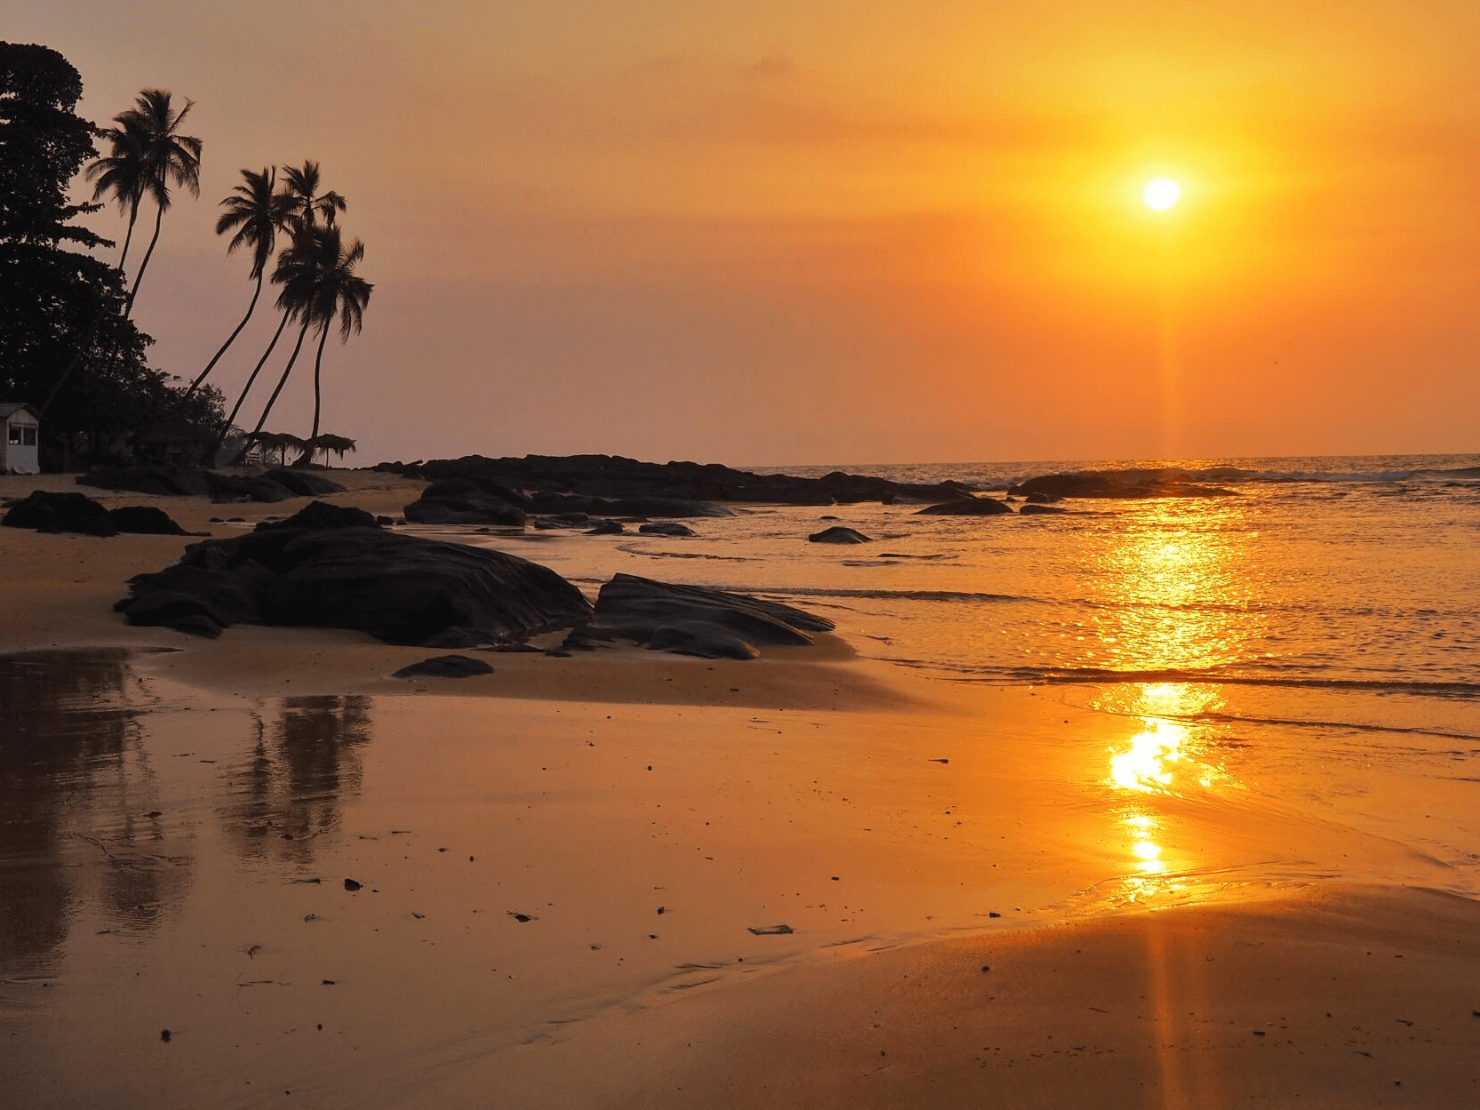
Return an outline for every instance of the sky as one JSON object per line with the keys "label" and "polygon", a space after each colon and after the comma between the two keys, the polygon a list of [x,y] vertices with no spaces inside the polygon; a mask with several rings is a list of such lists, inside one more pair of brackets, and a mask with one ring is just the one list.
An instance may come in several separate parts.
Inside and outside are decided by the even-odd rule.
{"label": "sky", "polygon": [[[349,199],[343,229],[366,244],[359,272],[375,285],[361,334],[325,349],[323,430],[359,441],[351,461],[592,452],[753,465],[1480,452],[1480,7],[1469,0],[1114,2],[693,2],[258,0],[248,7],[205,0],[0,0],[0,35],[56,48],[83,74],[82,114],[104,125],[147,87],[195,102],[183,130],[204,140],[200,200],[178,194],[134,310],[157,367],[191,379],[241,318],[252,293],[247,261],[213,233],[219,203],[250,169],[319,161],[326,185]],[[262,308],[212,376],[233,403],[277,322]],[[311,362],[301,360],[267,427],[306,436],[312,419]],[[1159,214],[1140,201],[1144,183],[1162,175],[1182,184],[1181,202]],[[242,411],[252,425],[286,357],[272,361]],[[93,224],[122,242],[123,222],[111,206]]]}

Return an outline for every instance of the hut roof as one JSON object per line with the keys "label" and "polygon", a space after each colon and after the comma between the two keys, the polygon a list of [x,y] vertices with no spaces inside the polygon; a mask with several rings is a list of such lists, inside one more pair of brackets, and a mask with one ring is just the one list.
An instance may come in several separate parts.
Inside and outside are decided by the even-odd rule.
{"label": "hut roof", "polygon": [[41,412],[27,402],[0,402],[0,420],[6,420],[17,412],[25,410],[34,418],[39,421],[41,417]]}

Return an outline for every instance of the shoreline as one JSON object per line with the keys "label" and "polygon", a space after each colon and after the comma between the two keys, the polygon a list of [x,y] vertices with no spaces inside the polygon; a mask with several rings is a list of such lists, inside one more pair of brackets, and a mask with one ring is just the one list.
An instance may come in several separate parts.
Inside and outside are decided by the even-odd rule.
{"label": "shoreline", "polygon": [[[434,650],[389,646],[350,632],[235,626],[214,642],[125,625],[110,609],[130,575],[170,563],[192,538],[47,536],[2,530],[10,587],[0,605],[0,654],[105,646],[144,651],[108,678],[110,695],[65,703],[128,706],[127,724],[97,724],[117,742],[65,797],[26,799],[26,821],[51,836],[49,852],[15,859],[81,897],[50,957],[28,957],[0,992],[0,1025],[19,1060],[15,1089],[34,1105],[64,1105],[117,1083],[118,1105],[191,1106],[230,1079],[225,1105],[264,1105],[275,1088],[330,1106],[462,1105],[495,1095],[506,1105],[686,1105],[700,1083],[712,1105],[901,1105],[979,1098],[978,1074],[1021,1102],[1192,1105],[1254,1093],[1269,1104],[1394,1105],[1473,1105],[1480,1027],[1460,998],[1480,976],[1480,902],[1422,891],[1447,884],[1443,859],[1234,790],[1163,797],[1113,785],[1109,757],[1135,739],[1138,720],[1068,705],[1052,691],[951,686],[857,657],[843,635],[743,662],[687,659],[624,647],[566,659],[494,654],[491,677],[404,682],[386,676]],[[1234,981],[1195,977],[1198,1003],[1237,1023],[1337,979],[1391,1075],[1382,1085],[1336,1065],[1375,1048],[1334,1042],[1316,1014],[1278,1014],[1296,1034],[1284,1057],[1177,1023],[1161,1050],[1135,1032],[1147,1018],[1053,1017],[1068,992],[1097,989],[1123,1000],[1178,986],[1116,956],[1161,943],[1190,975],[1198,945],[1218,944],[1217,960],[1259,944],[1266,953]],[[208,517],[286,515],[310,500],[242,506],[87,490],[104,504],[156,503],[188,529],[235,534]],[[1374,1016],[1421,962],[1433,999],[1408,1040],[1380,1035]],[[329,500],[393,514],[416,486],[378,474]],[[148,914],[91,894],[121,876],[148,877]],[[1364,936],[1409,949],[1377,975],[1355,955]],[[1029,1042],[1027,1030],[1048,1028],[1083,1051],[1068,1059]],[[1088,944],[1105,954],[1088,978],[1054,978]],[[989,1007],[970,991],[1028,975]],[[901,994],[893,976],[938,976],[917,994]],[[793,935],[756,938],[747,928],[785,923]],[[1029,979],[1060,992],[1034,1002]],[[336,889],[350,875],[367,884],[358,894]],[[160,1057],[159,1027],[178,1032]]]}

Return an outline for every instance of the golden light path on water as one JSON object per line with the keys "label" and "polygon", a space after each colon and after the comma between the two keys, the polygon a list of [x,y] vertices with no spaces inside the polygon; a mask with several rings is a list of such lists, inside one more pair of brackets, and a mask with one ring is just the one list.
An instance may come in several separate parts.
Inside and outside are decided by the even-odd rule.
{"label": "golden light path on water", "polygon": [[[1260,622],[1249,613],[1250,581],[1256,571],[1249,547],[1258,535],[1245,525],[1237,505],[1229,505],[1210,522],[1205,511],[1194,518],[1181,501],[1169,500],[1147,507],[1146,526],[1106,556],[1100,580],[1115,629],[1105,629],[1119,669],[1132,672],[1192,671],[1234,663],[1246,657]],[[1218,686],[1199,682],[1159,681],[1125,684],[1104,690],[1095,700],[1096,708],[1139,719],[1141,728],[1127,741],[1111,747],[1106,784],[1126,800],[1113,810],[1119,836],[1128,847],[1130,875],[1125,884],[1127,896],[1137,900],[1185,888],[1188,844],[1173,859],[1167,843],[1168,800],[1240,788],[1221,764],[1220,731],[1203,719],[1223,706]]]}

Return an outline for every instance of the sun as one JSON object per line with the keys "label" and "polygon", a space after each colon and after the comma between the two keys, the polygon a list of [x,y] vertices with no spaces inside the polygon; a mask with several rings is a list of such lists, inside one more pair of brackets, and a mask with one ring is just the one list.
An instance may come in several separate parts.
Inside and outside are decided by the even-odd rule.
{"label": "sun", "polygon": [[1157,211],[1166,211],[1175,205],[1180,198],[1181,187],[1176,181],[1162,177],[1147,182],[1142,192],[1143,201],[1150,208]]}

